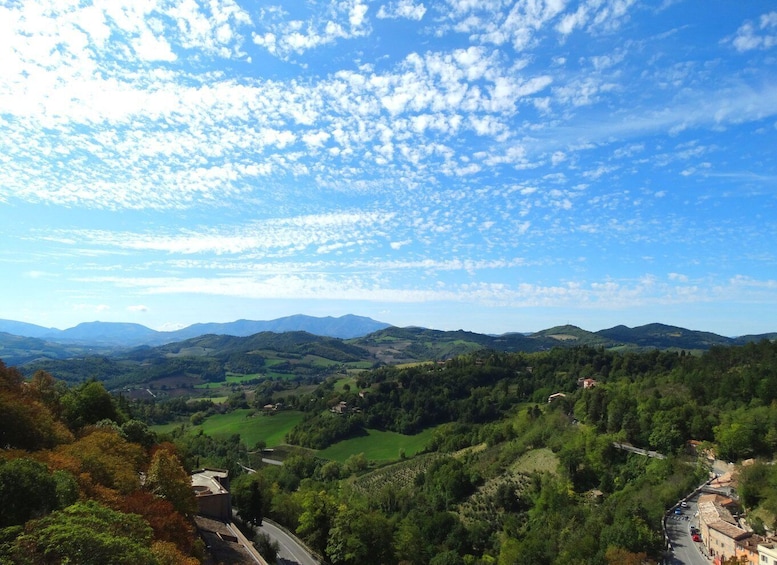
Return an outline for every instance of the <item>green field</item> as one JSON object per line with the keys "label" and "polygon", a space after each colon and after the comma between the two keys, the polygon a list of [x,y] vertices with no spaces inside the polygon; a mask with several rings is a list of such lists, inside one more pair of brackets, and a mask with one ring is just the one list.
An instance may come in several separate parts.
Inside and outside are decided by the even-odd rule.
{"label": "green field", "polygon": [[171,422],[166,424],[161,424],[149,426],[152,431],[158,434],[167,434],[183,426],[188,426],[188,420],[185,422],[179,421],[175,422]]}
{"label": "green field", "polygon": [[[245,445],[251,449],[259,440],[265,441],[267,447],[273,447],[284,444],[286,433],[302,420],[303,413],[295,411],[281,411],[271,415],[257,413],[248,409],[239,409],[223,414],[216,414],[209,417],[199,426],[187,425],[187,432],[192,435],[201,432],[213,437],[226,437],[238,433]],[[430,428],[418,434],[410,436],[397,433],[374,430],[367,430],[367,435],[342,441],[318,452],[318,457],[343,462],[353,455],[363,453],[369,461],[384,462],[399,460],[401,451],[409,458],[423,450],[432,437],[435,428]],[[181,426],[181,422],[152,426],[157,433],[169,432]]]}
{"label": "green field", "polygon": [[342,441],[318,452],[319,457],[342,462],[352,455],[363,453],[368,460],[379,462],[391,461],[400,459],[400,451],[404,450],[406,456],[410,457],[421,451],[432,438],[434,428],[430,428],[418,434],[411,436],[404,435],[393,432],[386,432],[375,430],[367,430],[367,435]]}
{"label": "green field", "polygon": [[302,419],[303,413],[295,411],[283,411],[270,415],[257,413],[253,416],[247,417],[252,411],[248,409],[240,409],[224,414],[217,414],[209,417],[199,426],[190,427],[190,433],[198,433],[201,429],[205,434],[215,437],[229,436],[236,433],[240,435],[243,442],[247,447],[252,448],[258,441],[263,440],[268,448],[285,443],[285,434]]}

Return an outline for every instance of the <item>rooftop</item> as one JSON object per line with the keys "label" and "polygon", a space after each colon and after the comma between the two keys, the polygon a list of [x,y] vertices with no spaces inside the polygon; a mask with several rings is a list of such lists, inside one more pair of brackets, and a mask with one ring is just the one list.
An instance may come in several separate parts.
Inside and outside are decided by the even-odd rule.
{"label": "rooftop", "polygon": [[709,524],[709,529],[715,530],[736,541],[739,541],[754,534],[739,527],[722,520],[719,521]]}
{"label": "rooftop", "polygon": [[192,482],[192,486],[197,496],[211,495],[216,494],[223,494],[228,492],[219,480],[228,478],[228,472],[223,470],[211,469],[202,469],[192,473],[191,478]]}

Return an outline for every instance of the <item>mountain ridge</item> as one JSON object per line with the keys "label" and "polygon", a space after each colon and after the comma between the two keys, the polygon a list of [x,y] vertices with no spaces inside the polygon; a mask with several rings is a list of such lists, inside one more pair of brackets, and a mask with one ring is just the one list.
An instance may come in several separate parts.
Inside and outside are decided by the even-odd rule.
{"label": "mountain ridge", "polygon": [[[637,350],[650,348],[703,351],[715,346],[739,345],[764,339],[777,340],[777,332],[729,338],[712,333],[656,323],[630,328],[624,325],[593,332],[569,324],[531,333],[480,334],[463,330],[445,331],[412,326],[401,328],[359,316],[317,318],[299,315],[265,322],[245,320],[222,324],[196,324],[185,329],[192,337],[176,332],[157,332],[139,324],[89,322],[42,337],[20,336],[4,330],[12,328],[26,330],[37,335],[47,328],[19,322],[0,320],[0,358],[6,365],[24,365],[41,361],[82,358],[88,356],[113,356],[123,351],[139,349],[137,354],[143,356],[143,348],[158,348],[168,345],[183,344],[209,336],[212,343],[232,341],[213,339],[219,337],[240,339],[261,335],[266,348],[275,349],[277,343],[287,342],[294,337],[288,334],[306,334],[305,340],[312,343],[332,339],[362,348],[365,352],[364,362],[391,364],[410,362],[444,360],[480,349],[490,349],[503,352],[535,352],[560,347],[586,346]],[[308,346],[321,349],[322,343]],[[335,332],[351,337],[339,337]],[[335,357],[342,358],[342,352]]]}
{"label": "mountain ridge", "polygon": [[225,323],[197,323],[174,331],[158,331],[136,323],[94,321],[81,323],[73,327],[62,330],[11,320],[0,319],[0,332],[22,337],[42,339],[49,342],[114,347],[158,346],[208,334],[227,335],[238,337],[244,337],[267,331],[278,333],[290,331],[306,331],[314,335],[347,339],[361,336],[390,326],[390,324],[366,317],[349,314],[338,317],[316,317],[299,314],[270,320],[251,320],[243,319]]}

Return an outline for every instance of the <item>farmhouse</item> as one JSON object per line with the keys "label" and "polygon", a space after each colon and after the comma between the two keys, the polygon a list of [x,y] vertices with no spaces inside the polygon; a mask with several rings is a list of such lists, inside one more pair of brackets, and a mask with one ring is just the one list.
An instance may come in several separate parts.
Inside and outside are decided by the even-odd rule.
{"label": "farmhouse", "polygon": [[330,409],[331,412],[339,414],[346,414],[348,411],[348,407],[347,402],[343,401],[340,401],[339,403],[331,408]]}
{"label": "farmhouse", "polygon": [[579,379],[578,381],[578,385],[582,387],[584,389],[588,389],[596,387],[599,383],[595,379],[591,378],[585,378],[583,379]]}

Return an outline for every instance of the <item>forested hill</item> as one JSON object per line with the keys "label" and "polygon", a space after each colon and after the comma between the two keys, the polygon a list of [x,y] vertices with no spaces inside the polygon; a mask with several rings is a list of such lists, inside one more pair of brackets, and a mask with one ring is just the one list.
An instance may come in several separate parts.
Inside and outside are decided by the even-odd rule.
{"label": "forested hill", "polygon": [[596,332],[591,332],[573,325],[559,326],[528,334],[511,333],[495,336],[463,331],[440,331],[414,327],[402,328],[390,327],[350,341],[368,350],[380,360],[388,364],[422,360],[440,360],[485,348],[503,352],[537,352],[559,347],[565,348],[585,345],[623,350],[670,349],[693,351],[705,351],[714,346],[740,345],[765,339],[777,340],[777,333],[745,336],[738,338],[726,337],[711,333],[655,323],[630,329],[622,325]]}
{"label": "forested hill", "polygon": [[534,352],[585,345],[625,351],[636,351],[655,348],[691,351],[704,351],[715,345],[732,345],[777,338],[777,333],[733,338],[661,324],[652,324],[635,328],[620,326],[593,333],[572,325],[560,326],[530,334],[510,333],[496,336],[464,331],[442,331],[413,327],[404,328],[388,327],[365,336],[346,340],[315,335],[307,332],[262,332],[250,336],[206,335],[156,347],[145,346],[129,350],[71,344],[67,345],[0,333],[0,358],[8,365],[18,366],[27,376],[42,368],[62,379],[75,382],[92,377],[105,381],[110,388],[168,378],[190,379],[192,386],[204,381],[220,381],[227,373],[250,374],[276,373],[303,376],[319,376],[344,367],[356,368],[424,361],[439,361],[484,349],[505,352]]}

